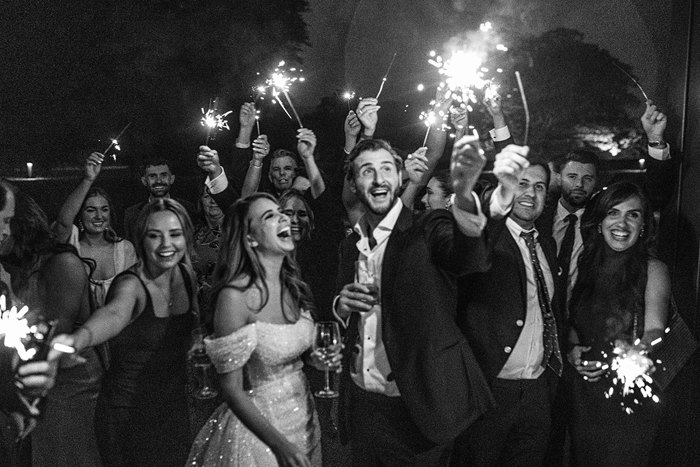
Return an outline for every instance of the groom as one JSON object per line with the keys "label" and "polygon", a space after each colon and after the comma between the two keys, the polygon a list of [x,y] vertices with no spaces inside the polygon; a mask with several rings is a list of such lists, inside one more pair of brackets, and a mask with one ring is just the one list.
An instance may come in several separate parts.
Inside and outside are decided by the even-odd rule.
{"label": "groom", "polygon": [[[365,140],[357,144],[347,159],[346,172],[352,190],[364,206],[366,213],[354,227],[354,233],[342,242],[338,284],[339,293],[333,311],[347,329],[344,356],[344,372],[341,382],[341,427],[352,440],[353,465],[447,465],[450,441],[492,405],[491,395],[466,340],[455,323],[457,276],[488,269],[486,246],[481,234],[485,221],[472,190],[486,161],[466,138],[455,144],[452,159],[452,176],[456,197],[452,212],[441,209],[416,217],[396,196],[401,183],[402,160],[388,143],[382,140]],[[373,296],[367,287],[353,281],[354,264],[357,259],[368,260],[379,276],[379,294]],[[422,172],[428,169],[422,161],[414,158],[407,160],[407,170]]]}

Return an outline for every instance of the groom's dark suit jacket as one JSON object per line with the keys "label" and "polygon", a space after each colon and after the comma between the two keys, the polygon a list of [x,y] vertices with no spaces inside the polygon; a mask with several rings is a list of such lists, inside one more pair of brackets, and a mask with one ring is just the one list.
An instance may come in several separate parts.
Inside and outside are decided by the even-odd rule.
{"label": "groom's dark suit jacket", "polygon": [[[465,237],[459,230],[451,213],[446,210],[436,210],[421,216],[416,216],[404,207],[389,238],[384,257],[381,276],[382,336],[392,371],[388,378],[395,380],[410,416],[426,438],[437,444],[444,444],[452,440],[493,404],[493,399],[468,343],[455,322],[457,299],[457,276],[468,273],[487,270],[489,265],[485,239]],[[351,428],[342,423],[348,406],[349,385],[353,383],[349,376],[350,361],[357,355],[352,352],[358,335],[358,314],[353,312],[348,326],[344,354],[344,373],[341,382],[341,429]],[[337,290],[353,282],[354,264],[358,257],[357,243],[359,236],[354,232],[341,243]]]}
{"label": "groom's dark suit jacket", "polygon": [[[527,281],[525,267],[521,253],[506,224],[506,217],[499,220],[490,219],[486,228],[490,251],[491,267],[487,272],[460,277],[459,302],[459,322],[489,383],[493,382],[505,364],[521,333],[526,317],[526,287]],[[560,348],[564,357],[564,319],[561,312],[559,296],[562,282],[558,278],[561,273],[556,260],[556,246],[552,238],[542,234],[538,238],[553,277],[554,289],[549,291],[552,308],[557,324]]]}

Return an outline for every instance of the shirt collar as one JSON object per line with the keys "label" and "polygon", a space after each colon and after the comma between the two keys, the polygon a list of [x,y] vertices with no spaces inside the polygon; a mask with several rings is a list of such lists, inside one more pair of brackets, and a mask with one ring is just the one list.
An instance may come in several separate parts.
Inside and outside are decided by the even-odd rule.
{"label": "shirt collar", "polygon": [[[394,205],[376,227],[373,233],[375,240],[379,241],[375,233],[386,232],[390,233],[393,229],[403,208],[403,204],[400,198],[398,198]],[[367,237],[367,229],[368,225],[364,214],[354,226],[353,230],[362,238]]]}
{"label": "shirt collar", "polygon": [[564,219],[570,214],[575,214],[579,220],[581,219],[585,210],[585,206],[579,209],[573,213],[570,213],[563,205],[560,198],[557,204],[557,208],[555,216],[555,221]]}
{"label": "shirt collar", "polygon": [[523,229],[520,225],[515,222],[512,218],[508,217],[506,220],[506,225],[513,236],[517,240],[520,236],[522,232],[528,232],[535,231],[535,239],[537,239],[540,235],[536,228],[528,230]]}

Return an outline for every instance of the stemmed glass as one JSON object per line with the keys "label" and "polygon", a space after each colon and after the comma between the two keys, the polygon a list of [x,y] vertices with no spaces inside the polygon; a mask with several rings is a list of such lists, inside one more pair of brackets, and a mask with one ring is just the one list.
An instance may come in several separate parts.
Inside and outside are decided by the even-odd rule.
{"label": "stemmed glass", "polygon": [[192,331],[192,347],[188,353],[188,357],[192,370],[196,386],[194,389],[194,397],[201,400],[211,399],[218,395],[217,389],[213,386],[214,372],[213,365],[206,352],[203,340],[205,336],[205,330],[199,328]]}
{"label": "stemmed glass", "polygon": [[314,393],[316,397],[323,398],[335,398],[339,396],[338,392],[330,388],[330,378],[329,373],[331,358],[340,347],[341,338],[339,328],[337,323],[332,321],[323,321],[315,323],[315,332],[313,344],[313,350],[319,352],[325,365],[325,385],[323,389]]}

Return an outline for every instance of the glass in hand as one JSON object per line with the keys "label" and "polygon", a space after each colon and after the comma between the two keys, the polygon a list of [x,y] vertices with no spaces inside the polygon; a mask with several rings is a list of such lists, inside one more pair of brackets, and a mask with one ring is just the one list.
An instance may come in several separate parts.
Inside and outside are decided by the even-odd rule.
{"label": "glass in hand", "polygon": [[379,278],[372,262],[365,260],[357,260],[355,263],[355,282],[365,286],[369,289],[369,295],[373,296],[373,300],[370,304],[374,304],[378,301],[379,291]]}
{"label": "glass in hand", "polygon": [[211,399],[217,396],[218,392],[214,385],[215,373],[213,365],[206,352],[203,340],[206,332],[202,329],[197,329],[192,332],[192,346],[188,354],[188,363],[192,372],[194,385],[193,390],[194,397],[201,400]]}
{"label": "glass in hand", "polygon": [[315,323],[315,329],[313,345],[313,350],[319,353],[325,365],[325,385],[323,389],[315,392],[315,396],[321,398],[335,398],[340,394],[330,388],[330,368],[332,365],[332,358],[339,350],[341,346],[341,340],[339,328],[337,322],[327,321]]}

